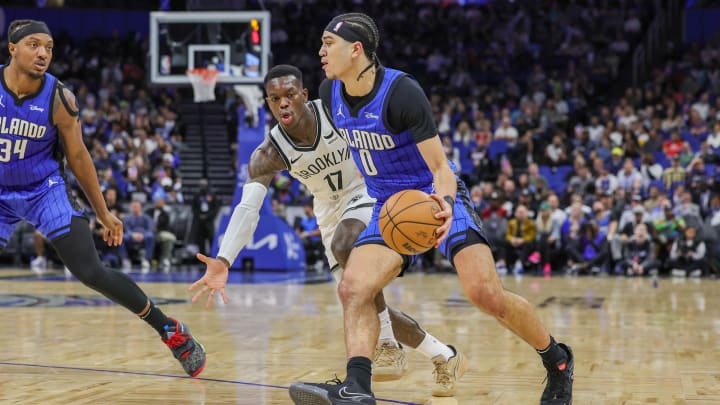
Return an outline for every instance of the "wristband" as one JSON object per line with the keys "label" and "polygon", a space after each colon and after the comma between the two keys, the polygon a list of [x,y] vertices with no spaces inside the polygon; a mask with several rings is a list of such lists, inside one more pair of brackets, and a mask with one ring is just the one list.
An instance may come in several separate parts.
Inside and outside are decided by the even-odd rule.
{"label": "wristband", "polygon": [[449,204],[451,208],[454,208],[455,201],[451,196],[447,195],[442,198]]}

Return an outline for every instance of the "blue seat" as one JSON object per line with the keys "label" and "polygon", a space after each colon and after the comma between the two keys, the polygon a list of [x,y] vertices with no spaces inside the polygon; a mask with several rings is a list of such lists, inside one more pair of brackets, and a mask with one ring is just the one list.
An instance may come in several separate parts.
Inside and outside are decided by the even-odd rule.
{"label": "blue seat", "polygon": [[562,166],[558,166],[555,175],[558,176],[561,181],[564,181],[565,177],[569,173],[574,169],[571,165],[560,165]]}
{"label": "blue seat", "polygon": [[539,168],[539,174],[544,177],[547,181],[548,188],[554,191],[560,195],[564,195],[567,187],[567,182],[564,180],[568,173],[572,170],[572,166],[568,165],[564,165],[553,168],[549,166],[541,165]]}
{"label": "blue seat", "polygon": [[553,175],[552,170],[550,166],[540,165],[539,168],[539,174],[549,181],[551,176]]}
{"label": "blue seat", "polygon": [[654,154],[654,158],[655,162],[661,165],[661,167],[665,168],[670,167],[670,162],[669,160],[663,151],[655,151]]}
{"label": "blue seat", "polygon": [[494,140],[489,143],[488,148],[488,152],[490,159],[494,159],[501,155],[506,153],[508,148],[507,141],[503,140]]}
{"label": "blue seat", "polygon": [[663,181],[661,180],[654,180],[649,183],[648,188],[653,187],[653,186],[658,188],[661,193],[664,193],[665,189],[665,185]]}
{"label": "blue seat", "polygon": [[716,172],[716,166],[715,164],[707,163],[705,165],[705,172],[706,176],[713,177]]}
{"label": "blue seat", "polygon": [[687,142],[690,146],[692,151],[694,152],[698,152],[700,150],[701,142],[699,138],[694,136],[689,132],[683,132],[681,135],[682,139]]}

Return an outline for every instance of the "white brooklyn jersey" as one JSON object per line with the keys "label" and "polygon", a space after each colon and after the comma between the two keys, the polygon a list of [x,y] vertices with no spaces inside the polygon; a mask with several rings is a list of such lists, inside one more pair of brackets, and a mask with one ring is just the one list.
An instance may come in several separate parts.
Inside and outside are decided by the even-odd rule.
{"label": "white brooklyn jersey", "polygon": [[[318,123],[317,133],[313,145],[307,146],[298,146],[279,124],[270,130],[270,140],[284,161],[290,174],[301,182],[315,198],[315,211],[319,219],[331,213],[325,212],[319,212],[320,205],[327,207],[341,205],[346,196],[368,193],[360,173],[356,166],[346,143],[335,128],[320,100],[313,100],[307,103],[315,115]],[[344,207],[340,206],[336,208],[342,211]]]}

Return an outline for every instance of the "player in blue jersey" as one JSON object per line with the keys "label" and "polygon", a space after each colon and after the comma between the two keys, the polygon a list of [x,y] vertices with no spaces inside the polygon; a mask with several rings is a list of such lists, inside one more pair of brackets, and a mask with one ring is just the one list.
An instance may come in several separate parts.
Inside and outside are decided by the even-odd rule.
{"label": "player in blue jersey", "polygon": [[95,249],[88,221],[71,195],[64,176],[63,155],[95,212],[97,220],[104,228],[104,240],[111,246],[121,245],[123,238],[123,223],[109,211],[101,194],[94,164],[83,142],[75,95],[47,71],[52,59],[54,42],[50,30],[44,22],[33,20],[15,20],[8,27],[8,46],[11,57],[9,64],[0,68],[0,249],[5,247],[16,226],[22,219],[32,224],[49,239],[67,268],[83,283],[133,312],[155,329],[189,375],[196,377],[205,367],[205,350],[191,335],[189,329],[181,322],[166,316],[127,275],[108,269],[101,264]]}
{"label": "player in blue jersey", "polygon": [[[216,258],[210,258],[198,253],[197,258],[207,265],[206,274],[190,287],[191,291],[202,286],[192,299],[194,303],[207,291],[207,306],[211,305],[214,294],[219,293],[224,302],[228,302],[225,293],[229,268],[236,260],[240,251],[249,243],[260,218],[259,213],[270,183],[278,171],[286,170],[300,181],[313,196],[313,203],[323,245],[334,278],[339,281],[347,259],[358,236],[365,228],[372,215],[374,200],[368,196],[366,187],[348,153],[347,146],[340,138],[333,125],[329,113],[318,100],[307,102],[307,89],[303,87],[302,73],[296,66],[278,65],[270,69],[264,80],[268,106],[273,116],[278,122],[252,154],[248,167],[249,176],[242,190],[242,199],[234,209]],[[377,382],[400,378],[407,368],[407,360],[398,342],[415,349],[433,362],[435,379],[434,396],[450,396],[454,394],[456,380],[466,367],[467,358],[460,354],[460,372],[446,370],[444,359],[457,353],[452,346],[444,344],[428,333],[410,316],[387,306],[381,290],[374,301],[381,324],[379,339],[375,350],[373,376]],[[342,156],[347,158],[332,158],[324,169],[311,173],[306,168],[324,156]],[[328,183],[328,173],[335,173],[338,182]]]}
{"label": "player in blue jersey", "polygon": [[374,215],[350,254],[343,278],[338,288],[344,310],[345,336],[348,361],[346,379],[338,384],[296,383],[290,386],[290,395],[296,404],[375,404],[371,387],[371,357],[378,334],[378,324],[373,305],[373,297],[396,276],[402,256],[387,247],[382,240],[376,220],[379,208],[389,196],[402,189],[417,189],[431,193],[443,209],[436,216],[446,221],[438,230],[437,248],[454,264],[465,294],[471,302],[484,312],[492,316],[538,351],[547,370],[547,385],[541,397],[540,404],[571,404],[574,358],[569,347],[555,342],[540,321],[533,308],[525,299],[504,289],[496,272],[492,254],[470,201],[467,189],[454,172],[443,151],[427,98],[417,83],[405,73],[381,66],[376,53],[379,43],[379,32],[373,20],[365,14],[351,13],[337,16],[324,29],[319,56],[327,78],[320,86],[320,96],[333,114],[334,122],[347,141],[355,160],[365,179],[370,195],[377,199]]}

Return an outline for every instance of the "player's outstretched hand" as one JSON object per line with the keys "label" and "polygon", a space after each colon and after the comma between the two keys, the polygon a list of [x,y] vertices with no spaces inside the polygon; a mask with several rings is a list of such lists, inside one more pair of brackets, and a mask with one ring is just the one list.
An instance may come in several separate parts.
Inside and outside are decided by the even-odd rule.
{"label": "player's outstretched hand", "polygon": [[210,308],[212,304],[215,293],[219,292],[224,303],[228,305],[229,301],[225,293],[225,289],[228,279],[229,271],[224,262],[218,259],[208,257],[202,254],[198,253],[196,255],[197,259],[206,264],[207,268],[205,274],[188,288],[190,292],[201,286],[205,286],[192,297],[192,303],[196,303],[202,296],[205,292],[209,291],[205,307]]}
{"label": "player's outstretched hand", "polygon": [[441,226],[437,228],[436,232],[437,236],[435,247],[439,247],[442,242],[447,236],[452,224],[453,214],[453,207],[446,201],[441,197],[436,194],[430,194],[430,197],[440,204],[441,210],[435,214],[435,218],[444,220],[444,222]]}
{"label": "player's outstretched hand", "polygon": [[107,214],[97,216],[97,220],[103,227],[103,238],[108,246],[120,246],[123,241],[123,222],[110,212],[105,213]]}

